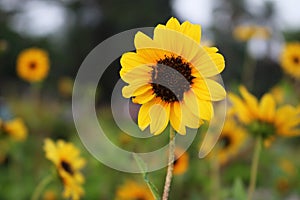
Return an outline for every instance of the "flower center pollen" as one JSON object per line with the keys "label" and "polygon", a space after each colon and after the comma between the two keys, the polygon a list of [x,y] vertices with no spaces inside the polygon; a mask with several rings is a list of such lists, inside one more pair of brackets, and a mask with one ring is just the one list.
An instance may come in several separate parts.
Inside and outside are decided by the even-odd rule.
{"label": "flower center pollen", "polygon": [[74,173],[72,169],[70,164],[68,162],[64,161],[62,161],[61,164],[62,168],[71,175],[75,174]]}
{"label": "flower center pollen", "polygon": [[152,75],[152,89],[156,97],[160,97],[163,101],[167,102],[171,102],[180,101],[183,99],[184,93],[190,89],[190,85],[193,83],[192,81],[195,77],[191,75],[191,68],[190,63],[186,62],[179,56],[166,56],[165,54],[165,58],[157,61],[157,65],[153,66]]}

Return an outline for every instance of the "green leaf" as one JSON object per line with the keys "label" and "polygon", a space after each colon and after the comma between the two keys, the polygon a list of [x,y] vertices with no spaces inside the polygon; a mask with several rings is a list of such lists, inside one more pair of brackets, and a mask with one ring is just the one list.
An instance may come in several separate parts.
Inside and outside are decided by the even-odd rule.
{"label": "green leaf", "polygon": [[236,200],[243,200],[247,199],[247,195],[243,185],[242,181],[239,177],[235,179],[234,184],[232,189],[233,199]]}
{"label": "green leaf", "polygon": [[156,200],[161,200],[161,198],[159,194],[159,192],[156,186],[148,179],[147,166],[146,164],[137,154],[133,153],[133,155],[136,161],[139,168],[140,169],[141,169],[144,180],[147,184],[153,195]]}

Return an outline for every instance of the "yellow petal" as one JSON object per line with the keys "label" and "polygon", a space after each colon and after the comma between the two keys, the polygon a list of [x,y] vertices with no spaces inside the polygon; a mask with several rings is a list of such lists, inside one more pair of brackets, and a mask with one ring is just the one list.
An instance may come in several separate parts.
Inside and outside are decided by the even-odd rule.
{"label": "yellow petal", "polygon": [[149,125],[151,121],[149,113],[150,108],[155,104],[158,102],[154,100],[152,101],[151,101],[142,105],[140,108],[138,115],[138,123],[139,127],[142,131]]}
{"label": "yellow petal", "polygon": [[235,114],[236,113],[241,122],[247,124],[253,121],[253,117],[249,111],[247,107],[241,99],[237,96],[231,93],[228,94],[229,98],[231,101],[233,105],[233,109]]}
{"label": "yellow petal", "polygon": [[178,20],[176,18],[172,17],[171,17],[166,24],[166,28],[171,29],[177,31],[181,30],[180,29],[180,24]]}
{"label": "yellow petal", "polygon": [[146,79],[144,80],[141,79],[139,80],[132,82],[128,85],[123,87],[122,90],[122,94],[125,98],[129,98],[133,96],[135,92],[139,92],[139,89],[147,85],[149,85],[148,81]]}
{"label": "yellow petal", "polygon": [[145,79],[149,81],[151,78],[151,73],[153,69],[152,67],[145,65],[141,66],[137,66],[131,69],[132,70],[125,71],[125,68],[122,68],[120,72],[120,75],[124,82],[130,83],[134,81],[140,80],[144,80]]}
{"label": "yellow petal", "polygon": [[198,98],[203,100],[218,101],[223,100],[226,96],[226,92],[224,88],[220,84],[215,81],[208,79],[204,79],[196,78],[192,81],[194,82],[192,86],[193,89]]}
{"label": "yellow petal", "polygon": [[148,102],[152,100],[155,96],[153,93],[152,89],[149,90],[144,93],[137,96],[132,99],[133,102],[139,104],[143,104]]}
{"label": "yellow petal", "polygon": [[162,133],[167,126],[169,121],[170,109],[170,104],[161,102],[160,104],[156,104],[151,107],[149,112],[151,121],[150,124],[150,132],[154,134],[155,135]]}
{"label": "yellow petal", "polygon": [[181,113],[182,113],[180,105],[178,102],[174,102],[171,106],[170,115],[170,122],[172,126],[178,134],[184,135],[186,134],[186,130],[184,125],[183,122],[183,117]]}
{"label": "yellow petal", "polygon": [[243,98],[249,109],[254,116],[258,116],[259,109],[258,106],[258,102],[255,96],[254,96],[250,93],[248,91],[244,86],[240,86],[239,89]]}
{"label": "yellow petal", "polygon": [[224,58],[221,54],[217,53],[218,49],[214,47],[204,47],[204,48],[207,52],[209,55],[211,59],[214,63],[219,73],[223,71],[225,67],[225,62]]}
{"label": "yellow petal", "polygon": [[186,21],[183,23],[182,24],[180,28],[180,32],[181,32],[186,35],[190,37],[194,40],[199,44],[201,39],[201,27],[200,25],[192,24],[190,22]]}
{"label": "yellow petal", "polygon": [[270,122],[274,119],[276,106],[274,98],[269,94],[265,94],[262,98],[259,107],[260,115],[260,119]]}
{"label": "yellow petal", "polygon": [[[123,54],[120,60],[120,62],[122,66],[122,68],[120,72],[120,76],[123,77],[125,73],[126,73],[136,67],[145,66],[143,65],[148,64],[149,61],[140,56],[136,53],[132,52],[128,52]],[[149,64],[148,66],[150,66]]]}

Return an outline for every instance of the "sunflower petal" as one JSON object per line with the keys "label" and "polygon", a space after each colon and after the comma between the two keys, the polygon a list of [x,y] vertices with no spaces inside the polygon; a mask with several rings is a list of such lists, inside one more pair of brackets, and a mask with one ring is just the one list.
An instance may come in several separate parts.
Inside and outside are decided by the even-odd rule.
{"label": "sunflower petal", "polygon": [[151,121],[150,124],[150,132],[154,134],[155,135],[162,133],[167,126],[169,121],[170,109],[170,104],[168,103],[163,103],[161,102],[160,104],[156,104],[151,107],[149,113]]}
{"label": "sunflower petal", "polygon": [[270,122],[274,119],[275,115],[276,104],[274,98],[269,94],[265,94],[262,98],[259,106],[260,116],[261,119],[266,121]]}

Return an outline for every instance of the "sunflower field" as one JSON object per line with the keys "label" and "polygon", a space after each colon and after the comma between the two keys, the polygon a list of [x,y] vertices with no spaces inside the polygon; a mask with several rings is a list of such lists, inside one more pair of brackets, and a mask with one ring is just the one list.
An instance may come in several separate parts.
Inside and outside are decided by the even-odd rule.
{"label": "sunflower field", "polygon": [[295,0],[280,1],[220,0],[207,1],[187,0],[122,1],[118,0],[0,0],[0,200],[58,200],[62,199],[117,200],[300,200],[300,15],[298,11],[300,4]]}

